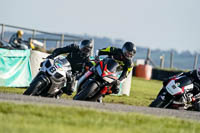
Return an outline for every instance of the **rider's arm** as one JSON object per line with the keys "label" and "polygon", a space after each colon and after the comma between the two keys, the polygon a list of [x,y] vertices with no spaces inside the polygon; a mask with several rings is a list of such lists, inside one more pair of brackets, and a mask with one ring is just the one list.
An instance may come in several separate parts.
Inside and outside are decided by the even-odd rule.
{"label": "rider's arm", "polygon": [[90,69],[92,67],[96,65],[96,62],[89,59],[89,57],[84,61],[82,73],[84,73]]}
{"label": "rider's arm", "polygon": [[178,75],[180,76],[185,76],[189,77],[193,80],[196,80],[196,70],[193,70],[188,72],[184,72],[180,74]]}
{"label": "rider's arm", "polygon": [[82,68],[78,71],[77,72],[79,73],[76,73],[76,78],[77,80],[86,72],[93,66],[89,58],[90,57],[86,57],[86,58],[81,59],[84,60],[82,64]]}
{"label": "rider's arm", "polygon": [[61,54],[68,53],[69,53],[75,50],[79,49],[78,45],[74,44],[73,44],[66,46],[67,47],[59,48],[55,49],[52,53],[52,56],[55,57]]}
{"label": "rider's arm", "polygon": [[18,41],[17,34],[13,34],[10,39],[9,42],[11,44],[18,44],[19,42]]}
{"label": "rider's arm", "polygon": [[131,72],[133,68],[133,64],[131,60],[126,60],[126,62],[124,62],[123,70],[121,76],[120,74],[119,80],[121,81],[127,77],[130,72]]}
{"label": "rider's arm", "polygon": [[116,48],[114,47],[108,46],[110,47],[102,48],[104,49],[99,49],[99,54],[98,52],[99,57],[101,55],[112,55],[115,51]]}

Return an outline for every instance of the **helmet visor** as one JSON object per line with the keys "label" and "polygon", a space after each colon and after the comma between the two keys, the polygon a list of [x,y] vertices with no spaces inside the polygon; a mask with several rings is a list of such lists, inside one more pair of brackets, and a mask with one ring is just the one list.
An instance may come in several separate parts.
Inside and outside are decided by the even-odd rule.
{"label": "helmet visor", "polygon": [[124,54],[126,58],[130,59],[134,56],[134,52],[132,51],[133,52],[128,51],[127,50]]}
{"label": "helmet visor", "polygon": [[90,53],[90,52],[92,48],[90,47],[85,47],[81,49],[82,52],[86,54]]}

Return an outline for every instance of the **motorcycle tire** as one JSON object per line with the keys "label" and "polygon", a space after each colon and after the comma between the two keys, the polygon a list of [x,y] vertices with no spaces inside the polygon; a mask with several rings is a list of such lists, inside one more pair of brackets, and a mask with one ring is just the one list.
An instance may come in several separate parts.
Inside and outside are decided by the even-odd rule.
{"label": "motorcycle tire", "polygon": [[39,90],[44,87],[45,84],[41,76],[37,78],[30,84],[30,85],[27,89],[23,94],[24,95],[28,95],[33,96],[37,95]]}
{"label": "motorcycle tire", "polygon": [[173,101],[173,99],[171,97],[167,96],[165,97],[168,97],[164,100],[161,99],[160,96],[156,98],[149,106],[150,107],[163,108],[171,108],[171,104]]}
{"label": "motorcycle tire", "polygon": [[154,107],[161,108],[164,102],[164,101],[159,98],[158,96],[149,106],[150,107]]}
{"label": "motorcycle tire", "polygon": [[196,111],[200,111],[200,101],[196,102],[195,101],[194,107],[195,112]]}
{"label": "motorcycle tire", "polygon": [[80,100],[94,101],[94,99],[92,100],[90,100],[89,96],[93,93],[94,93],[94,92],[98,86],[95,82],[91,82],[87,83],[86,81],[86,83],[82,85],[81,90],[74,96],[73,100]]}

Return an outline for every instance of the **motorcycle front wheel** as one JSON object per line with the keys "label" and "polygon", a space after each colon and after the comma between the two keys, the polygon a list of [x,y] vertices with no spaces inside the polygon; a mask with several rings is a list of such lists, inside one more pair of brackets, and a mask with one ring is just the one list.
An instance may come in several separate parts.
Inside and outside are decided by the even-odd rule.
{"label": "motorcycle front wheel", "polygon": [[162,100],[158,97],[148,106],[150,107],[154,107],[161,108],[164,101]]}
{"label": "motorcycle front wheel", "polygon": [[195,102],[194,107],[195,112],[196,111],[200,111],[200,101],[196,101],[198,102]]}
{"label": "motorcycle front wheel", "polygon": [[30,85],[27,89],[23,94],[23,95],[27,95],[34,96],[38,95],[38,94],[42,89],[43,87],[44,89],[46,82],[45,84],[44,78],[40,75],[38,78],[34,79]]}
{"label": "motorcycle front wheel", "polygon": [[86,82],[85,82],[82,86],[80,91],[74,96],[73,100],[85,100],[90,101],[91,98],[92,100],[91,94],[93,96],[95,92],[98,87],[97,83],[93,82],[88,82],[90,83]]}
{"label": "motorcycle front wheel", "polygon": [[149,107],[164,108],[169,108],[169,107],[173,100],[173,98],[170,94],[166,93],[164,96],[164,99],[162,99],[160,98],[164,95],[162,94],[165,93],[165,90],[161,90],[162,92],[163,93],[159,93],[159,94],[155,100],[149,105]]}

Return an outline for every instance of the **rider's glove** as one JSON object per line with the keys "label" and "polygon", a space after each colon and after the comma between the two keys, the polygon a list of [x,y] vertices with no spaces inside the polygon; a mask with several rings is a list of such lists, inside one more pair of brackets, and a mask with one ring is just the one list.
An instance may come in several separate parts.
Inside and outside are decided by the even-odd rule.
{"label": "rider's glove", "polygon": [[119,86],[121,81],[120,80],[116,80],[112,82],[114,83],[113,84],[117,86]]}
{"label": "rider's glove", "polygon": [[112,93],[117,94],[119,93],[120,89],[119,90],[118,86],[113,86],[111,89]]}
{"label": "rider's glove", "polygon": [[119,93],[120,89],[119,90],[120,80],[115,80],[113,83],[113,85],[111,89],[112,93],[117,94]]}

